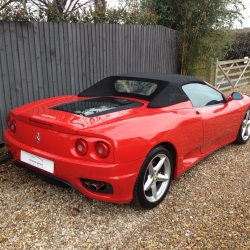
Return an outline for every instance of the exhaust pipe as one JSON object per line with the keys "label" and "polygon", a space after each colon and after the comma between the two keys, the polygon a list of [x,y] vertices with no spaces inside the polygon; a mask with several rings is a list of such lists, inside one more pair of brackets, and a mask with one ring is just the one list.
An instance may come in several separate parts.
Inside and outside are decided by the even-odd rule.
{"label": "exhaust pipe", "polygon": [[89,181],[84,181],[83,184],[84,187],[89,189],[90,187],[91,189],[91,183],[93,182]]}
{"label": "exhaust pipe", "polygon": [[12,154],[9,152],[7,152],[7,153],[1,156],[0,157],[0,164],[3,164],[7,162],[12,159]]}
{"label": "exhaust pipe", "polygon": [[90,186],[90,188],[94,191],[98,191],[99,190],[103,187],[104,187],[105,184],[102,182],[93,182]]}

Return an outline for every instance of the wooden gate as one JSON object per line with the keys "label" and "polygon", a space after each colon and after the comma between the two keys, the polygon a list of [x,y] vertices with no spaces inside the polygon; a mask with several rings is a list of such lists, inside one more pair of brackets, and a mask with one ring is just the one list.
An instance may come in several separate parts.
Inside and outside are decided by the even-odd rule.
{"label": "wooden gate", "polygon": [[218,61],[218,59],[216,63],[215,82],[215,86],[220,89],[222,90],[224,89],[228,89],[238,87],[242,85],[245,85],[250,83],[250,58],[244,58],[246,59],[242,59],[223,61]]}

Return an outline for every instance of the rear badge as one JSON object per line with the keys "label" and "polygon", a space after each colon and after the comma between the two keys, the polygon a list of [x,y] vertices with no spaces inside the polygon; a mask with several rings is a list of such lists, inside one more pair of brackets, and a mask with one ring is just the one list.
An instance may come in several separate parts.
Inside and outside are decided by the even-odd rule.
{"label": "rear badge", "polygon": [[40,133],[38,132],[35,137],[35,139],[37,143],[37,145],[40,141],[41,140]]}
{"label": "rear badge", "polygon": [[43,114],[42,115],[42,116],[47,118],[56,119],[56,117],[54,116]]}

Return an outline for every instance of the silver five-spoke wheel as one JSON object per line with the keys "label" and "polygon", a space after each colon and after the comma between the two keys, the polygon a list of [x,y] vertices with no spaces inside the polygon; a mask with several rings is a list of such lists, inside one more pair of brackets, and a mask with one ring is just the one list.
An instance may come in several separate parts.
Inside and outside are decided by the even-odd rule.
{"label": "silver five-spoke wheel", "polygon": [[146,158],[142,166],[135,184],[134,191],[133,195],[134,195],[132,203],[137,206],[145,208],[152,208],[156,206],[163,200],[167,193],[170,185],[173,173],[173,164],[172,157],[168,150],[162,146],[157,146],[156,148],[152,149]]}
{"label": "silver five-spoke wheel", "polygon": [[249,140],[250,136],[250,108],[248,108],[248,110],[246,112],[240,128],[235,142],[239,144],[243,144],[247,142]]}
{"label": "silver five-spoke wheel", "polygon": [[248,140],[250,135],[250,111],[249,109],[246,113],[246,114],[242,123],[242,136],[243,140]]}
{"label": "silver five-spoke wheel", "polygon": [[164,194],[168,186],[170,179],[171,170],[171,166],[170,162],[168,158],[165,154],[158,154],[153,158],[149,164],[144,177],[144,193],[147,200],[151,202],[154,202],[160,199]]}

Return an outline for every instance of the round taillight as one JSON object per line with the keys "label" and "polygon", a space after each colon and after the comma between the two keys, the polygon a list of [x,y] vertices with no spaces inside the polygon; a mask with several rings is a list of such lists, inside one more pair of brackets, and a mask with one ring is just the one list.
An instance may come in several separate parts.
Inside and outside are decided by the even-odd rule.
{"label": "round taillight", "polygon": [[95,146],[96,152],[98,156],[102,158],[106,158],[109,155],[110,151],[108,144],[104,142],[97,142]]}
{"label": "round taillight", "polygon": [[14,120],[13,119],[10,123],[10,129],[14,135],[15,131],[16,133],[16,124]]}
{"label": "round taillight", "polygon": [[82,139],[78,139],[75,144],[76,152],[81,155],[86,155],[86,154],[88,150],[88,145],[86,141]]}
{"label": "round taillight", "polygon": [[6,121],[8,128],[10,128],[11,120],[11,119],[9,115]]}

